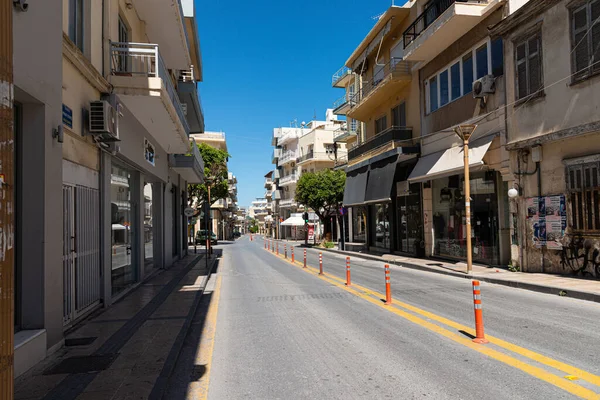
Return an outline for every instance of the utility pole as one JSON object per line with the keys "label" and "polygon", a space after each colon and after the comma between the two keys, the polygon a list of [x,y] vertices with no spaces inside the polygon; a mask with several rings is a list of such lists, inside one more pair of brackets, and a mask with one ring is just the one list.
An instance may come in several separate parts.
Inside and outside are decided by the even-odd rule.
{"label": "utility pole", "polygon": [[[15,187],[14,170],[14,150],[13,81],[13,26],[12,21],[13,5],[12,1],[1,1],[0,6],[0,144],[0,204],[0,229],[5,239],[9,244],[13,243],[14,225],[14,199],[13,192]],[[0,259],[0,399],[13,399],[14,339],[14,246],[5,246],[4,254]]]}

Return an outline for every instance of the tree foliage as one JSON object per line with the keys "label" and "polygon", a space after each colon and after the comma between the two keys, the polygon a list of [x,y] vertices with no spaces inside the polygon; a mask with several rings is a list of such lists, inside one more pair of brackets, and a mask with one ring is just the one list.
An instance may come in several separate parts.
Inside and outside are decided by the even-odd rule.
{"label": "tree foliage", "polygon": [[303,173],[298,181],[296,188],[295,200],[299,203],[313,210],[324,224],[326,218],[337,213],[342,204],[345,186],[346,175],[343,171],[335,171],[327,169],[323,171]]}
{"label": "tree foliage", "polygon": [[211,194],[211,204],[221,199],[227,198],[229,194],[227,161],[230,156],[226,151],[215,148],[205,143],[201,143],[197,145],[204,162],[204,172],[206,181],[202,184],[193,184],[188,186],[189,200],[190,207],[195,204],[198,206],[202,203],[208,201],[208,188],[207,184],[210,184]]}

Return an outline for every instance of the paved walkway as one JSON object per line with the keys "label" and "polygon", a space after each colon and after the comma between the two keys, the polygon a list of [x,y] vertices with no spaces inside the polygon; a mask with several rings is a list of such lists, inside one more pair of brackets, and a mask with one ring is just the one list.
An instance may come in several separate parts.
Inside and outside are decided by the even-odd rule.
{"label": "paved walkway", "polygon": [[178,262],[169,270],[163,271],[141,285],[117,303],[84,323],[68,336],[64,348],[15,380],[15,399],[60,399],[103,400],[161,398],[167,388],[168,380],[173,370],[211,271],[216,263],[216,256],[209,260],[208,269],[203,255],[192,254]]}
{"label": "paved walkway", "polygon": [[[570,276],[536,273],[512,272],[505,269],[480,265],[473,265],[473,271],[471,275],[466,274],[466,262],[452,262],[433,259],[424,259],[408,257],[397,255],[386,255],[380,256],[362,253],[346,251],[341,251],[336,248],[332,249],[322,249],[318,250],[328,251],[360,258],[368,259],[415,269],[470,279],[474,279],[519,288],[581,299],[600,303],[600,280],[588,279]],[[294,241],[283,241],[300,247],[304,242]]]}

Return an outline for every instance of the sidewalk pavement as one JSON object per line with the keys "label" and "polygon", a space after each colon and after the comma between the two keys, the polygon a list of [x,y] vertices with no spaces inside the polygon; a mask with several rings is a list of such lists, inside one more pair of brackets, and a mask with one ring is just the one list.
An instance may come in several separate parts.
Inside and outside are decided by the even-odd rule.
{"label": "sidewalk pavement", "polygon": [[207,270],[204,255],[192,253],[169,269],[162,271],[143,283],[115,304],[89,318],[66,337],[64,347],[15,380],[15,400],[34,399],[79,399],[83,400],[110,399],[160,399],[163,395],[206,285],[211,272],[216,264],[216,253],[209,261]]}
{"label": "sidewalk pavement", "polygon": [[[335,249],[317,248],[321,251],[356,257],[423,271],[443,274],[462,278],[471,279],[544,293],[552,294],[596,302],[600,302],[600,280],[588,279],[578,277],[540,273],[514,272],[501,268],[473,264],[472,274],[466,274],[466,262],[455,262],[432,259],[422,259],[390,254],[381,256],[349,251],[342,251]],[[303,245],[303,242],[283,240],[296,246]]]}

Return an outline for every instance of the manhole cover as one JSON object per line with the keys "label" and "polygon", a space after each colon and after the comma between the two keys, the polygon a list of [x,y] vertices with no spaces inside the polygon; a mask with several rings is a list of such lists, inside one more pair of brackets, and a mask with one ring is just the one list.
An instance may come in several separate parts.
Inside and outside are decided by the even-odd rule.
{"label": "manhole cover", "polygon": [[89,356],[71,357],[64,360],[58,364],[45,371],[44,375],[66,374],[85,373],[101,371],[107,369],[118,356],[118,354],[107,354],[109,355]]}
{"label": "manhole cover", "polygon": [[70,346],[83,346],[88,345],[94,342],[97,338],[98,337],[84,337],[82,338],[75,338],[65,339],[65,346],[69,347]]}

